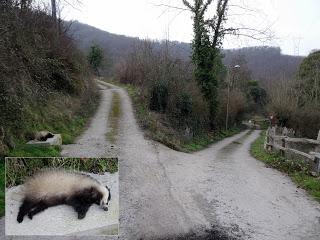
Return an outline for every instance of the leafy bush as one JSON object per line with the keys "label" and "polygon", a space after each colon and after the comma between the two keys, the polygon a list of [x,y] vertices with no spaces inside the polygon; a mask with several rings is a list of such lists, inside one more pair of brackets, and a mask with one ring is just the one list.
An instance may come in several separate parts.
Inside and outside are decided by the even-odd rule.
{"label": "leafy bush", "polygon": [[188,118],[191,114],[193,110],[193,104],[192,97],[189,93],[185,92],[181,92],[183,93],[178,94],[177,98],[176,107],[178,111],[178,114],[183,118]]}

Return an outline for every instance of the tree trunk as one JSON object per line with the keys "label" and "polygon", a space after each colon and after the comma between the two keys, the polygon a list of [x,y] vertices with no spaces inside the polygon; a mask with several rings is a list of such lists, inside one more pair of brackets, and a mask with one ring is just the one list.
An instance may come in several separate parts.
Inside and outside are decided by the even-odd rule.
{"label": "tree trunk", "polygon": [[52,17],[56,25],[57,21],[56,6],[56,0],[51,0],[52,13]]}
{"label": "tree trunk", "polygon": [[55,34],[56,32],[54,42],[55,46],[57,46],[57,44],[59,36],[59,23],[57,19],[57,11],[56,0],[51,0],[52,14],[52,19],[53,19]]}

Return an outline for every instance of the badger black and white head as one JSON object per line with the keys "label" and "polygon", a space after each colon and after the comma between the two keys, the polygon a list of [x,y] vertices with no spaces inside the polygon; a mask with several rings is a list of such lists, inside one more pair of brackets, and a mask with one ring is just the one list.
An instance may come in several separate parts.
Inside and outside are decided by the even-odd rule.
{"label": "badger black and white head", "polygon": [[108,205],[111,198],[110,189],[88,175],[76,172],[70,172],[62,170],[53,170],[47,169],[39,172],[27,180],[24,185],[24,197],[18,213],[17,220],[20,224],[26,214],[31,220],[34,215],[50,207],[65,204],[73,207],[78,214],[78,219],[82,219],[85,217],[88,210],[92,204],[99,204],[106,212],[108,209]]}
{"label": "badger black and white head", "polygon": [[46,131],[40,131],[35,134],[35,140],[40,141],[45,141],[49,138],[55,137],[54,136],[54,134],[50,132],[45,130]]}

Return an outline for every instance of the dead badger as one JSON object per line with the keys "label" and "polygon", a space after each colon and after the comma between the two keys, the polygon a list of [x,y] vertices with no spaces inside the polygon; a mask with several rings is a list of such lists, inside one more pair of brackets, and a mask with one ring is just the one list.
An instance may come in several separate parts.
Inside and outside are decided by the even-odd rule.
{"label": "dead badger", "polygon": [[65,204],[73,207],[78,214],[78,219],[83,219],[91,205],[94,204],[100,205],[106,212],[108,209],[108,204],[111,198],[110,189],[88,175],[76,172],[70,172],[62,170],[52,170],[49,169],[40,171],[33,176],[27,179],[24,185],[24,197],[18,213],[17,220],[20,224],[26,214],[31,220],[34,215],[50,207]]}
{"label": "dead badger", "polygon": [[35,140],[40,141],[45,141],[49,138],[55,137],[53,136],[55,135],[48,131],[39,131],[41,132],[37,132],[34,137]]}

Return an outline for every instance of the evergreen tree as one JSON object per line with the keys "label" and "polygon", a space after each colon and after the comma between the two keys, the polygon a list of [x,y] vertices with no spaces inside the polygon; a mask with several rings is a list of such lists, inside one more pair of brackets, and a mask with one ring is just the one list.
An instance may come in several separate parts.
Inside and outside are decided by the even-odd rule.
{"label": "evergreen tree", "polygon": [[99,73],[99,67],[101,67],[103,59],[103,51],[99,46],[95,44],[96,45],[91,46],[90,51],[87,57],[89,63],[91,67],[99,77],[100,74]]}
{"label": "evergreen tree", "polygon": [[320,101],[320,51],[314,51],[302,61],[301,66],[300,64],[298,75],[299,79],[298,83],[299,83],[297,87],[301,93],[301,101],[304,105],[305,102],[314,101],[315,103],[319,103]]}

